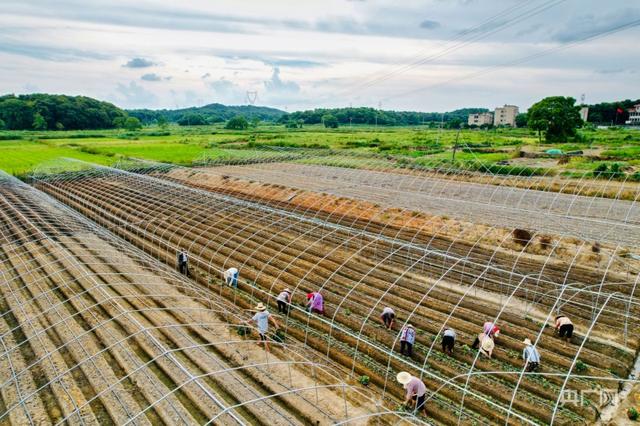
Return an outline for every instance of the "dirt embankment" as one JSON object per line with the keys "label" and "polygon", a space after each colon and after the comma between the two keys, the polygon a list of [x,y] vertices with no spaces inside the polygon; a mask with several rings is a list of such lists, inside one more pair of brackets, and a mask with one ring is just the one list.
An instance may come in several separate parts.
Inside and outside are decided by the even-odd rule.
{"label": "dirt embankment", "polygon": [[222,175],[213,170],[174,169],[167,177],[198,187],[217,192],[280,204],[299,212],[313,213],[322,212],[331,219],[342,221],[357,220],[361,222],[378,223],[388,226],[410,229],[421,234],[446,238],[453,242],[464,242],[489,253],[502,253],[510,256],[525,257],[541,263],[564,262],[594,271],[605,270],[627,274],[629,270],[634,271],[640,270],[640,261],[626,257],[630,251],[611,244],[591,242],[569,237],[529,231],[531,238],[528,242],[524,241],[527,236],[514,235],[514,229],[469,222],[447,217],[398,208],[389,208],[372,202],[294,188],[278,184],[270,184]]}

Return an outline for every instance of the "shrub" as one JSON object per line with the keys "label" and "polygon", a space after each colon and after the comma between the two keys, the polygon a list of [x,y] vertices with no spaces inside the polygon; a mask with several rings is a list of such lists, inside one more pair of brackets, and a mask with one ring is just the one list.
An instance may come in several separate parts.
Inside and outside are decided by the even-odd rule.
{"label": "shrub", "polygon": [[588,368],[587,364],[580,360],[577,360],[575,367],[576,372],[581,373],[587,372]]}
{"label": "shrub", "polygon": [[632,407],[627,410],[627,415],[630,420],[635,421],[640,417],[640,414],[636,408]]}
{"label": "shrub", "polygon": [[238,130],[245,130],[249,127],[249,123],[244,116],[237,116],[232,118],[226,123],[225,128],[225,129]]}
{"label": "shrub", "polygon": [[368,386],[370,382],[370,377],[366,375],[362,375],[364,376],[360,376],[358,380],[360,384],[365,385],[363,386]]}

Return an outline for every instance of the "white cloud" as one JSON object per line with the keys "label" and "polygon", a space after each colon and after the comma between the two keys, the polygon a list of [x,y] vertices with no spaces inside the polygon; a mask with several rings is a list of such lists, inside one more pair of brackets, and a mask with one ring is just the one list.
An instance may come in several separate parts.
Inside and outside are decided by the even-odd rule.
{"label": "white cloud", "polygon": [[[538,2],[474,0],[407,0],[399,3],[389,0],[300,2],[293,8],[290,2],[232,1],[183,0],[178,8],[174,2],[155,0],[133,3],[123,0],[59,0],[53,8],[48,0],[4,0],[0,23],[0,92],[23,92],[29,83],[38,85],[39,91],[87,95],[110,100],[124,107],[174,108],[191,102],[244,104],[246,91],[259,91],[259,103],[292,109],[363,104],[374,106],[382,99],[387,108],[441,110],[467,106],[535,101],[543,93],[571,94],[575,97],[586,91],[591,102],[640,96],[628,88],[640,87],[640,74],[628,71],[640,69],[636,43],[640,32],[639,27],[524,64],[473,78],[465,77],[476,72],[603,31],[639,17],[639,7],[625,0],[565,2],[536,14],[524,13],[539,6]],[[601,70],[616,70],[624,81],[612,85],[611,74]]]}

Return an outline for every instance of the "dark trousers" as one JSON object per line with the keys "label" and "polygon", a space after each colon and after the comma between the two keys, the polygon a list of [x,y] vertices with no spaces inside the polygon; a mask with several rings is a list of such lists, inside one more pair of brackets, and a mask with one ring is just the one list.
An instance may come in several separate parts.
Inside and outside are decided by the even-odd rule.
{"label": "dark trousers", "polygon": [[526,371],[529,372],[533,372],[537,371],[539,367],[539,363],[537,362],[528,362],[526,367]]}
{"label": "dark trousers", "polygon": [[391,314],[383,314],[382,317],[384,323],[387,328],[390,327],[392,320],[393,322],[394,316]]}
{"label": "dark trousers", "polygon": [[478,337],[476,337],[472,345],[473,350],[474,349],[478,349],[479,347],[480,341]]}
{"label": "dark trousers", "polygon": [[453,351],[455,339],[451,336],[443,336],[442,343],[442,348],[443,352],[451,352]]}
{"label": "dark trousers", "polygon": [[414,395],[412,400],[416,401],[415,411],[417,412],[423,410],[426,402],[426,392],[424,395],[420,396]]}
{"label": "dark trousers", "polygon": [[562,325],[559,329],[559,336],[561,337],[565,337],[569,339],[572,337],[573,332],[574,328],[573,324],[564,324],[566,325]]}
{"label": "dark trousers", "polygon": [[401,346],[400,351],[401,355],[411,356],[412,354],[412,348],[413,344],[406,341],[401,341]]}
{"label": "dark trousers", "polygon": [[284,301],[278,300],[277,301],[278,311],[279,313],[288,314],[288,303]]}
{"label": "dark trousers", "polygon": [[184,275],[187,276],[189,276],[189,271],[187,262],[181,262],[179,265],[179,272]]}

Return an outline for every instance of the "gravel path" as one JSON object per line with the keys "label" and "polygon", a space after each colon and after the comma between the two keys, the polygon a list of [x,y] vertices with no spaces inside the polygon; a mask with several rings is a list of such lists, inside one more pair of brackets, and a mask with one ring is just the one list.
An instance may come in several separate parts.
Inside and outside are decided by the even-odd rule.
{"label": "gravel path", "polygon": [[492,185],[463,182],[437,178],[344,168],[283,163],[270,163],[245,166],[225,166],[207,169],[212,173],[319,192],[371,201],[383,205],[422,211],[433,214],[454,217],[462,220],[510,228],[526,228],[541,232],[572,236],[589,241],[603,241],[630,246],[640,245],[640,203],[636,202],[595,197],[589,197]]}

